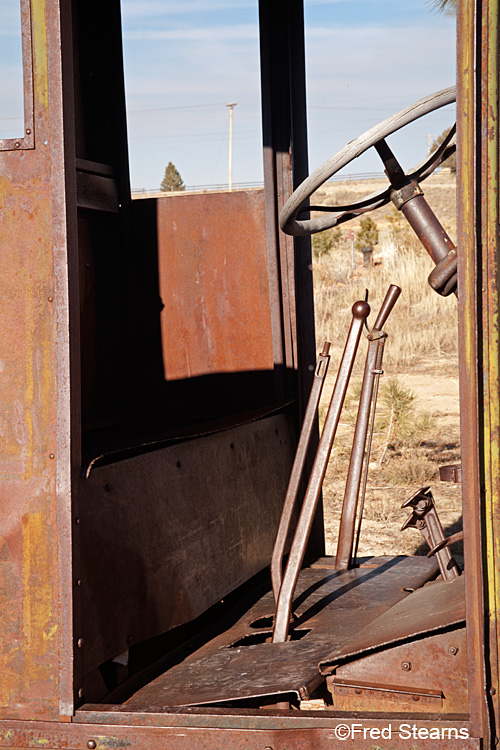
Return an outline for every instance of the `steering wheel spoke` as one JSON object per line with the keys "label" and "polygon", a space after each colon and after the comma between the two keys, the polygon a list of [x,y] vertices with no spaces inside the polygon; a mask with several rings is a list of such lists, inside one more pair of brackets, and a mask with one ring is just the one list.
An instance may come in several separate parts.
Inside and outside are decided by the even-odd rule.
{"label": "steering wheel spoke", "polygon": [[[391,187],[384,188],[351,205],[327,207],[309,206],[308,201],[313,193],[341,169],[368,149],[411,122],[433,111],[454,102],[456,97],[454,86],[426,97],[400,111],[352,141],[312,173],[292,194],[283,208],[280,218],[281,229],[288,234],[296,236],[307,236],[341,224],[368,210],[373,210],[387,204],[390,199]],[[454,152],[454,127],[449,135],[432,155],[408,172],[407,178],[421,181],[431,174],[434,169]],[[321,210],[326,215],[304,219],[298,219],[301,212]]]}
{"label": "steering wheel spoke", "polygon": [[[309,176],[292,194],[283,208],[280,218],[280,226],[283,231],[294,236],[303,236],[317,233],[346,222],[362,214],[385,205],[390,201],[402,212],[437,266],[428,279],[434,289],[444,296],[457,291],[456,248],[425,199],[419,184],[455,151],[455,125],[435,151],[416,167],[406,174],[386,141],[386,137],[420,117],[455,101],[455,86],[427,97],[394,115],[351,142]],[[375,148],[382,160],[390,185],[351,205],[335,206],[309,206],[309,200],[312,194],[331,177],[371,146]],[[324,215],[310,217],[311,210]],[[307,218],[298,217],[307,212]]]}

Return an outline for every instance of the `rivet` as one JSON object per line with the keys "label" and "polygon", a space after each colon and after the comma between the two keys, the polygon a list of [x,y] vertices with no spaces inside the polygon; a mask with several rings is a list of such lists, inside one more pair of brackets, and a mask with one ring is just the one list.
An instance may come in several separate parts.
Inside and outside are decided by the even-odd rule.
{"label": "rivet", "polygon": [[492,695],[492,696],[496,694],[496,689],[493,687],[491,687],[489,691],[490,695]]}
{"label": "rivet", "polygon": [[30,128],[27,128],[26,130],[26,134],[28,135],[32,134],[30,133],[32,132]]}
{"label": "rivet", "polygon": [[457,654],[459,650],[457,646],[450,646],[449,649],[449,653],[453,655],[455,655]]}
{"label": "rivet", "polygon": [[401,668],[405,671],[410,671],[411,669],[411,663],[409,662],[404,662],[401,664]]}
{"label": "rivet", "polygon": [[53,302],[53,297],[51,296],[49,296],[48,299],[49,302]]}
{"label": "rivet", "polygon": [[355,691],[354,692],[359,695],[360,694],[362,694],[362,689],[360,688],[355,688]]}
{"label": "rivet", "polygon": [[95,741],[93,740],[89,740],[87,743],[87,748],[89,748],[89,750],[95,750],[96,746],[97,746]]}
{"label": "rivet", "polygon": [[15,144],[15,148],[20,148],[21,143],[18,141],[16,141]]}
{"label": "rivet", "polygon": [[80,518],[76,518],[75,521],[76,525],[80,525]]}
{"label": "rivet", "polygon": [[83,638],[79,638],[77,642],[77,644],[78,648],[82,648],[84,644],[84,640]]}
{"label": "rivet", "polygon": [[49,456],[50,459],[54,459],[55,458],[55,454],[54,453],[50,453]]}
{"label": "rivet", "polygon": [[78,579],[76,582],[76,584],[79,588],[82,584],[82,579]]}
{"label": "rivet", "polygon": [[420,696],[416,695],[413,695],[412,698],[412,700],[416,702],[420,700]]}
{"label": "rivet", "polygon": [[263,749],[266,750],[272,750],[274,749],[270,746],[267,746]]}
{"label": "rivet", "polygon": [[82,688],[81,687],[78,691],[78,698],[82,699],[84,696],[84,692]]}
{"label": "rivet", "polygon": [[44,145],[47,146],[48,144],[48,140],[44,140]]}

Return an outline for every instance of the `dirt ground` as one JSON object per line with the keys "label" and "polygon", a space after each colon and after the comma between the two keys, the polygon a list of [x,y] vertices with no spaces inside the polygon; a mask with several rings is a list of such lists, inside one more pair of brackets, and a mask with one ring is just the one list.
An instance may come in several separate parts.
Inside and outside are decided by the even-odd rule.
{"label": "dirt ground", "polygon": [[[415,394],[415,409],[428,412],[432,418],[432,428],[421,443],[409,449],[404,457],[397,456],[389,457],[390,462],[404,461],[401,481],[389,482],[379,479],[380,472],[375,461],[370,462],[364,513],[359,548],[359,555],[402,554],[425,554],[427,549],[419,532],[412,529],[400,531],[408,512],[401,508],[402,503],[423,486],[430,486],[446,536],[461,529],[461,485],[439,481],[438,466],[460,463],[458,379],[458,373],[453,371],[453,362],[432,363],[413,373],[398,373],[398,380]],[[332,458],[324,485],[325,524],[328,555],[335,553],[348,461]],[[338,437],[349,442],[352,438],[352,425],[341,424]],[[455,545],[454,552],[458,558],[462,558],[460,545]]]}

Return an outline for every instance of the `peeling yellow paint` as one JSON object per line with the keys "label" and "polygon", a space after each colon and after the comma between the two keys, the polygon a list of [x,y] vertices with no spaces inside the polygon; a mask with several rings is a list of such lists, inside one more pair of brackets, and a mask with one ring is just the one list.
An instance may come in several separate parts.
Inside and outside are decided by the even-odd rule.
{"label": "peeling yellow paint", "polygon": [[49,531],[46,514],[39,511],[28,514],[23,517],[23,591],[23,634],[25,641],[26,666],[28,667],[26,675],[27,682],[46,669],[38,662],[38,658],[51,651],[51,645],[57,634],[57,628],[54,624],[54,602],[50,572],[53,563],[48,553],[50,546],[48,538]]}
{"label": "peeling yellow paint", "polygon": [[58,626],[54,624],[48,631],[44,632],[43,637],[45,641],[53,640],[56,635],[58,630]]}
{"label": "peeling yellow paint", "polygon": [[45,0],[32,0],[31,9],[32,19],[32,37],[33,59],[34,85],[34,94],[36,103],[47,111],[48,109],[48,71],[47,48],[46,23],[46,11]]}

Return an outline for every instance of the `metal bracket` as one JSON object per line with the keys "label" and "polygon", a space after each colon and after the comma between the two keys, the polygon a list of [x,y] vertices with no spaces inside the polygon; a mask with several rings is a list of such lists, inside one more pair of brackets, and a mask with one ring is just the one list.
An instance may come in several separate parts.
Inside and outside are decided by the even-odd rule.
{"label": "metal bracket", "polygon": [[432,494],[429,487],[423,487],[402,504],[401,508],[410,507],[414,510],[403,524],[401,530],[408,528],[414,528],[420,531],[431,550],[437,547],[436,556],[443,579],[450,580],[461,575],[457,564],[448,548],[439,546],[446,540],[437,512]]}

